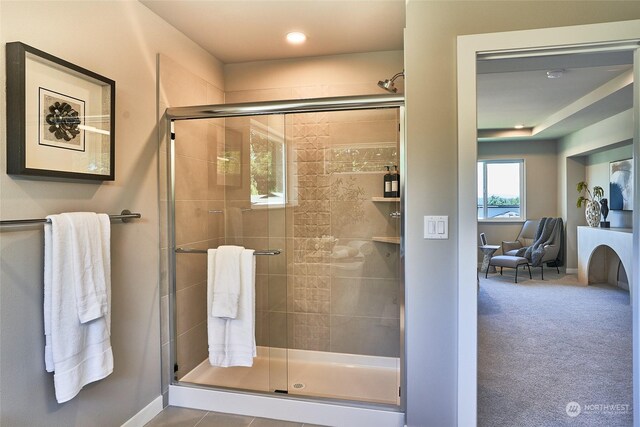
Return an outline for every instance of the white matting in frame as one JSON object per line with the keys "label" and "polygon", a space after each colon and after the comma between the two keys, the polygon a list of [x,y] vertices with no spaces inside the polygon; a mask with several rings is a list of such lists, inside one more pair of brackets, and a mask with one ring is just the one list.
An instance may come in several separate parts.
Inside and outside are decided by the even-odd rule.
{"label": "white matting in frame", "polygon": [[[95,174],[105,174],[109,167],[109,157],[104,155],[109,152],[109,136],[100,133],[82,131],[81,126],[86,127],[86,116],[103,117],[103,88],[88,80],[28,53],[26,57],[25,101],[26,105],[26,125],[25,160],[27,168]],[[49,94],[57,94],[58,102],[64,99],[73,100],[75,105],[84,104],[82,114],[82,123],[76,128],[81,131],[82,137],[82,150],[72,149],[71,141],[56,140],[54,135],[48,138],[44,144],[40,137],[44,127],[41,123],[46,120],[41,103],[41,88],[46,88]],[[100,124],[94,123],[94,128],[99,128]],[[65,150],[59,148],[70,148]]]}
{"label": "white matting in frame", "polygon": [[115,180],[115,81],[91,71],[20,42],[10,42],[6,44],[7,82],[7,174],[14,175],[96,180]]}

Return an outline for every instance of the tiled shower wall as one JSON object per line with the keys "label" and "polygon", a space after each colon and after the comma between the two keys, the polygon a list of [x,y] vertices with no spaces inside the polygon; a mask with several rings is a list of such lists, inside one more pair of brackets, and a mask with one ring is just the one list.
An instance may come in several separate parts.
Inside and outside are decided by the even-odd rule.
{"label": "tiled shower wall", "polygon": [[[390,219],[388,213],[399,210],[399,203],[373,202],[371,196],[382,196],[382,164],[377,165],[377,173],[371,171],[350,173],[349,162],[342,160],[343,148],[354,145],[368,146],[398,141],[397,118],[370,111],[350,113],[313,114],[288,117],[286,129],[289,160],[290,199],[285,213],[286,223],[287,274],[286,311],[283,310],[282,284],[275,286],[276,302],[268,300],[263,318],[271,319],[270,337],[273,345],[274,337],[287,341],[288,347],[350,353],[398,356],[400,346],[399,307],[403,295],[399,278],[399,244],[373,242],[372,237],[399,236],[399,221]],[[225,66],[226,102],[231,103],[360,95],[379,95],[383,93],[376,84],[380,75],[391,75],[402,68],[402,54],[397,51],[377,54],[313,58],[308,61],[276,61]],[[345,257],[345,246],[359,249],[355,256]],[[380,157],[389,157],[388,149],[380,149]],[[287,319],[286,337],[281,323]],[[398,79],[399,91],[402,92],[403,80]],[[336,195],[324,198],[327,191]],[[346,255],[355,255],[347,248]]]}
{"label": "tiled shower wall", "polygon": [[[285,249],[284,254],[274,257],[256,256],[256,336],[258,345],[277,347],[397,357],[399,353],[399,248],[397,244],[374,242],[372,236],[399,237],[399,222],[388,215],[399,208],[398,203],[373,202],[372,197],[382,195],[384,165],[398,163],[398,113],[395,109],[351,112],[264,116],[226,119],[225,139],[228,151],[240,153],[242,167],[228,177],[225,191],[227,226],[227,243],[258,249]],[[286,206],[252,206],[250,201],[251,161],[250,135],[258,128],[265,132],[284,136],[287,149],[288,200]]]}
{"label": "tiled shower wall", "polygon": [[[224,209],[224,191],[217,178],[216,161],[218,150],[224,143],[224,131],[221,120],[176,121],[175,130],[177,135],[175,163],[176,175],[175,189],[176,243],[182,247],[199,248],[216,247],[224,241],[224,216],[208,213]],[[162,383],[163,394],[168,389],[169,377],[173,370],[169,366],[169,353],[172,338],[169,329],[169,280],[167,266],[169,261],[167,221],[168,207],[166,138],[164,138],[167,124],[163,117],[166,107],[224,103],[224,93],[219,88],[195,75],[164,55],[158,56],[159,86],[159,103],[160,161],[159,170],[161,241],[161,297],[163,374]],[[188,372],[207,357],[206,312],[206,256],[201,254],[177,254],[176,259],[176,345],[179,364],[178,377]]]}
{"label": "tiled shower wall", "polygon": [[399,222],[388,215],[399,208],[397,203],[373,202],[372,197],[383,195],[383,166],[398,163],[398,119],[396,110],[369,110],[363,111],[288,115],[288,133],[294,161],[290,166],[294,188],[289,206],[292,218],[287,224],[290,243],[291,267],[289,271],[289,343],[291,348],[382,356],[399,356],[399,245],[372,241],[373,237],[399,237]]}
{"label": "tiled shower wall", "polygon": [[[399,236],[399,223],[387,215],[398,208],[397,203],[374,203],[370,197],[382,195],[382,171],[385,164],[397,163],[398,119],[396,110],[373,110],[365,112],[325,113],[230,119],[213,119],[176,122],[176,241],[179,246],[195,248],[215,247],[224,243],[259,249],[277,248],[286,250],[280,257],[256,256],[256,336],[258,345],[385,356],[399,356],[399,245],[371,241],[373,236]],[[176,258],[176,319],[179,378],[206,358],[206,255],[178,254]],[[251,167],[249,141],[252,123],[286,136],[290,201],[286,207],[251,208],[249,184]],[[162,54],[159,58],[160,92],[160,119],[167,106],[223,103],[224,93],[211,84],[190,73]],[[172,369],[168,366],[170,342],[168,315],[168,236],[165,228],[161,232],[162,287],[163,393],[167,388]],[[315,96],[318,89],[324,95],[363,94],[364,88],[309,88],[287,89],[288,98]],[[218,159],[225,156],[225,150],[239,150],[242,167],[235,173],[222,173]],[[162,154],[160,168],[161,225],[167,224],[166,157]],[[253,97],[277,98],[277,93],[265,94],[229,93],[227,103]],[[354,150],[356,162],[345,157],[350,149]],[[167,126],[161,121],[159,128],[162,134]],[[166,146],[160,146],[161,153],[166,153]]]}

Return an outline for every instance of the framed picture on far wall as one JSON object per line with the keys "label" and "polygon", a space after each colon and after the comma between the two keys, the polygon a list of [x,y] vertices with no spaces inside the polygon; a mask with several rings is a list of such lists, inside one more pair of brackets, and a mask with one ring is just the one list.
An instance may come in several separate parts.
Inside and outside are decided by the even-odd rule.
{"label": "framed picture on far wall", "polygon": [[115,179],[115,81],[19,42],[6,43],[7,88],[7,173],[13,175],[106,181]]}
{"label": "framed picture on far wall", "polygon": [[610,202],[609,206],[611,210],[623,210],[628,211],[633,210],[633,196],[634,192],[633,185],[633,159],[627,159],[610,162]]}

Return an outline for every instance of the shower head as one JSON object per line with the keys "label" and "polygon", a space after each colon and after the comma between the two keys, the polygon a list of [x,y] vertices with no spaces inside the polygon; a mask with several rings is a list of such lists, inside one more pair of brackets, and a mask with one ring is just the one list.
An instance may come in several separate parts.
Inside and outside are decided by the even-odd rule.
{"label": "shower head", "polygon": [[404,71],[394,75],[391,79],[386,79],[383,81],[379,81],[378,84],[379,87],[386,90],[391,93],[396,93],[397,89],[394,84],[395,80],[400,77],[404,77]]}
{"label": "shower head", "polygon": [[392,93],[396,93],[397,89],[392,81],[388,79],[383,80],[385,81],[379,81],[378,84],[379,87],[388,91]]}

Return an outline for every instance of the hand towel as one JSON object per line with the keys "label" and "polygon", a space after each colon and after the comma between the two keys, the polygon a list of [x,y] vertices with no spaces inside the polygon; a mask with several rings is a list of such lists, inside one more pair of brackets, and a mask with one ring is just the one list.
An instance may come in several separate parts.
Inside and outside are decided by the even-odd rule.
{"label": "hand towel", "polygon": [[[253,359],[256,355],[255,330],[255,259],[253,250],[243,249],[240,255],[240,284],[239,303],[236,318],[232,319],[212,316],[213,296],[213,287],[209,282],[207,288],[207,297],[209,362],[213,366],[227,367],[232,366],[244,366],[249,367],[253,365]],[[209,249],[209,256],[215,258],[219,250],[215,249]],[[216,262],[211,262],[208,267],[215,269],[208,275],[215,274]]]}
{"label": "hand towel", "polygon": [[110,280],[110,220],[108,215],[86,212],[62,213],[61,215],[66,219],[71,231],[70,242],[72,250],[73,268],[73,282],[79,318],[82,324],[106,315],[107,305],[106,282]]}
{"label": "hand towel", "polygon": [[241,283],[241,272],[240,257],[245,248],[237,246],[219,246],[215,252],[208,252],[208,264],[214,262],[214,266],[208,265],[208,282],[214,281],[208,285],[213,287],[213,297],[210,314],[215,317],[235,319],[237,315]]}
{"label": "hand towel", "polygon": [[[101,379],[109,375],[113,370],[113,358],[109,335],[110,325],[110,272],[106,272],[103,279],[105,287],[106,310],[102,316],[82,323],[76,294],[77,288],[74,282],[79,272],[72,243],[74,216],[52,215],[48,217],[52,224],[45,224],[44,315],[45,343],[45,367],[48,372],[54,372],[55,397],[60,404],[74,398],[84,385]],[[103,256],[103,266],[110,267],[109,253],[104,251],[110,245],[100,243],[103,253],[94,257]],[[100,233],[100,229],[95,229],[94,233]]]}

